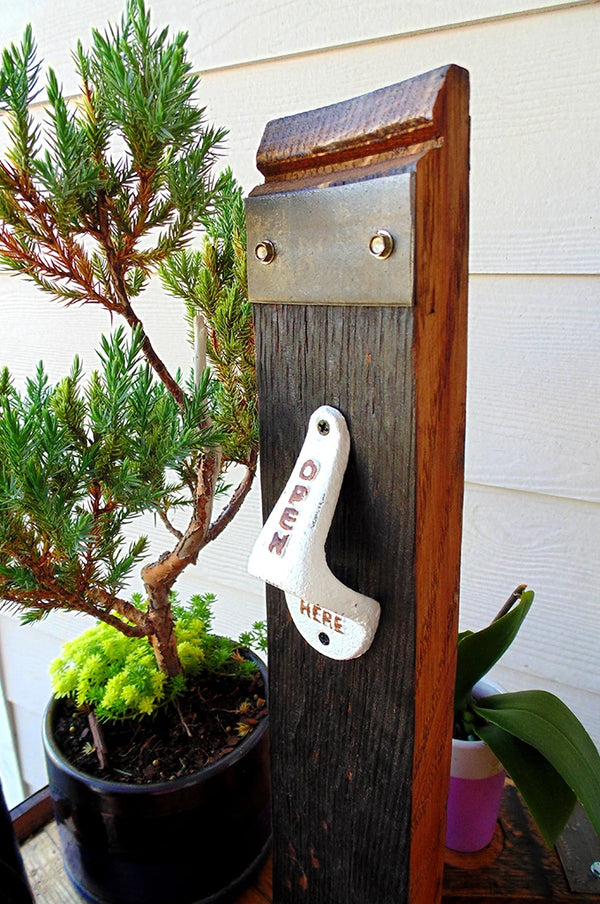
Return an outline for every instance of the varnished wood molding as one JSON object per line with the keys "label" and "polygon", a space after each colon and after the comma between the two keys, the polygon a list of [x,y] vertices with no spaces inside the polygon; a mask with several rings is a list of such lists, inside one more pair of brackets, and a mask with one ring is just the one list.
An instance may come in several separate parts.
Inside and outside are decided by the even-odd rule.
{"label": "varnished wood molding", "polygon": [[52,803],[49,788],[45,786],[12,809],[10,815],[17,842],[22,843],[30,836],[46,825],[51,820],[53,812]]}
{"label": "varnished wood molding", "polygon": [[257,166],[267,183],[287,178],[298,178],[304,172],[327,167],[338,168],[353,160],[364,165],[371,159],[399,152],[440,136],[442,129],[440,102],[450,71],[459,67],[445,66],[406,81],[339,103],[272,121],[266,126],[257,154]]}

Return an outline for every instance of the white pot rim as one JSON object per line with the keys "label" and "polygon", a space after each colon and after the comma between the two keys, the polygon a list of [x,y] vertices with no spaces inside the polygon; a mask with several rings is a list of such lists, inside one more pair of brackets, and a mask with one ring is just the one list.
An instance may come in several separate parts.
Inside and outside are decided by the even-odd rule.
{"label": "white pot rim", "polygon": [[[490,777],[504,771],[503,766],[487,745],[482,740],[463,740],[452,738],[451,777],[463,779],[482,779]],[[475,695],[480,699],[497,693],[501,693],[505,690],[496,683],[487,679],[483,679],[474,686]]]}

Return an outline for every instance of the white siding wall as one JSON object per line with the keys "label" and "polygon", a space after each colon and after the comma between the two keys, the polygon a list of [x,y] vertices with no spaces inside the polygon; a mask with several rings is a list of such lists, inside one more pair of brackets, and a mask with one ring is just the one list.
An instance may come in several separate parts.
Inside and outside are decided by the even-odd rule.
{"label": "white siding wall", "polygon": [[[600,744],[600,670],[598,653],[600,564],[599,423],[600,417],[600,257],[598,227],[600,191],[597,167],[600,11],[597,4],[492,0],[373,0],[369,3],[307,0],[255,4],[245,0],[155,0],[155,22],[189,30],[193,63],[202,74],[201,99],[212,121],[229,127],[228,158],[247,191],[261,180],[253,161],[265,123],[270,119],[355,96],[453,61],[470,70],[472,91],[471,264],[467,457],[462,579],[462,624],[477,628],[487,622],[516,583],[524,581],[537,590],[536,606],[496,677],[510,689],[537,686],[555,690],[576,711]],[[53,377],[61,376],[76,350],[90,367],[97,333],[110,325],[99,311],[63,311],[25,283],[0,275],[0,357],[21,379],[43,356]],[[80,631],[84,621],[60,615],[34,629],[19,628],[11,614],[0,615],[1,674],[8,713],[17,734],[16,753],[27,789],[44,783],[38,738],[40,715],[49,690],[45,672],[62,639]],[[179,583],[183,592],[210,588],[219,594],[219,629],[236,632],[264,613],[262,585],[246,575],[245,560],[261,519],[256,491],[236,522],[203,556],[202,566]],[[18,38],[26,21],[32,20],[42,52],[70,91],[76,91],[69,55],[76,39],[121,13],[118,0],[55,3],[48,0],[22,0],[0,20],[0,46]],[[174,313],[176,303],[153,288],[140,313],[159,330],[161,348],[170,363],[186,365],[190,358],[182,323]],[[164,548],[162,531],[148,524],[155,552]],[[4,783],[15,768],[0,761]]]}

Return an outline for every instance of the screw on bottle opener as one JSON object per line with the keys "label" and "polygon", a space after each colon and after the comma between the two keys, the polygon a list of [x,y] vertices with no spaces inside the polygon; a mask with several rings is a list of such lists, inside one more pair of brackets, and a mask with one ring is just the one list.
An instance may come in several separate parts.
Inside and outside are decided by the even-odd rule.
{"label": "screw on bottle opener", "polygon": [[305,640],[318,651],[333,659],[344,660],[361,656],[370,647],[379,622],[380,606],[376,601],[347,587],[333,575],[326,562],[325,543],[334,514],[349,454],[350,438],[345,419],[338,410],[324,405],[312,414],[304,443],[291,475],[277,504],[268,518],[255,544],[248,563],[250,573],[285,591],[286,599],[293,621]]}

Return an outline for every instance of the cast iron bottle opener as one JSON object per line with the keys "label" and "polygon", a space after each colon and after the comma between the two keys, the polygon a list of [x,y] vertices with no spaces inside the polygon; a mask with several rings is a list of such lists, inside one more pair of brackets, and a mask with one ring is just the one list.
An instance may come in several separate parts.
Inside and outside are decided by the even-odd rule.
{"label": "cast iron bottle opener", "polygon": [[361,656],[370,647],[379,622],[380,607],[378,602],[347,587],[332,574],[326,561],[325,543],[332,521],[349,455],[350,437],[345,419],[339,410],[323,405],[312,414],[304,443],[291,475],[275,507],[265,523],[252,551],[248,565],[249,572],[284,591],[291,616],[302,636],[316,650],[333,659],[346,660]]}

